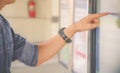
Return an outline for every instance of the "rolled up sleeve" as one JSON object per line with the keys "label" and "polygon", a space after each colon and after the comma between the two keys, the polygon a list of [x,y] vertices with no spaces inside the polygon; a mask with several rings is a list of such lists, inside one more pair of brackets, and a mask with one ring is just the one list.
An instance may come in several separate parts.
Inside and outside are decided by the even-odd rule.
{"label": "rolled up sleeve", "polygon": [[30,43],[26,41],[27,40],[18,34],[15,34],[13,30],[11,28],[13,39],[14,45],[13,50],[13,54],[12,61],[18,60],[29,66],[35,66],[37,64],[38,56],[38,49],[37,45],[30,44]]}
{"label": "rolled up sleeve", "polygon": [[23,50],[22,55],[17,59],[20,61],[29,66],[36,66],[38,58],[38,49],[36,45],[31,44],[28,42],[26,42],[26,43]]}

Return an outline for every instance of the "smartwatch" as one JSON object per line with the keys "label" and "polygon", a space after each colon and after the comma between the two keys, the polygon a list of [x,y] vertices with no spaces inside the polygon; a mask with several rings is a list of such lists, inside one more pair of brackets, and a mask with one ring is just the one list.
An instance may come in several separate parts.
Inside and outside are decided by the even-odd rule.
{"label": "smartwatch", "polygon": [[73,41],[65,35],[64,32],[65,27],[63,28],[61,28],[58,32],[59,34],[63,39],[66,43],[71,43]]}

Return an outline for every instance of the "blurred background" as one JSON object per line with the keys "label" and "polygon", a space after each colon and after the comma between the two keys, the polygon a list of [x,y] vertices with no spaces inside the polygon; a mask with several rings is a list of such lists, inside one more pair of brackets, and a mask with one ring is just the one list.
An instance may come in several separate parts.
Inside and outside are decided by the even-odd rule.
{"label": "blurred background", "polygon": [[112,1],[108,0],[16,0],[16,3],[6,6],[1,12],[1,13],[9,22],[16,33],[18,33],[24,37],[30,42],[34,44],[38,44],[38,43],[46,41],[56,35],[59,29],[63,27],[66,27],[78,21],[82,18],[92,13],[111,12],[111,14],[105,17],[101,18],[100,27],[94,30],[87,31],[83,32],[79,32],[75,34],[72,38],[73,42],[64,46],[62,50],[51,59],[42,64],[38,67],[30,67],[23,64],[18,61],[13,62],[12,65],[11,69],[11,73],[120,73],[120,59],[119,55],[120,51],[120,22],[120,0],[116,0]]}

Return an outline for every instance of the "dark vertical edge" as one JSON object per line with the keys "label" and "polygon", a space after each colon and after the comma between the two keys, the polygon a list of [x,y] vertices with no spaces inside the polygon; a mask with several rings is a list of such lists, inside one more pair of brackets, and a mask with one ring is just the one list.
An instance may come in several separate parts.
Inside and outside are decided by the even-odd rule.
{"label": "dark vertical edge", "polygon": [[[91,44],[90,48],[91,46],[91,55],[90,53],[91,57],[91,68],[90,66],[91,70],[90,73],[96,73],[96,28],[95,30],[91,30],[90,35],[91,33],[90,37],[91,39],[90,44],[91,42],[90,46]],[[92,6],[92,11],[91,12],[92,14],[97,13],[97,0],[91,0],[91,6],[92,4],[91,8]]]}

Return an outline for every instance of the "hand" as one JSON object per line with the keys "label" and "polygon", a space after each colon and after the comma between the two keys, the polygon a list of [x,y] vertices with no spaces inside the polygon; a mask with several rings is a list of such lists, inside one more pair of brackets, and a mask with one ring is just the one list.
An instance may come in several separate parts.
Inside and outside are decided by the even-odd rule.
{"label": "hand", "polygon": [[79,21],[76,23],[75,24],[75,28],[77,32],[89,30],[97,28],[99,26],[100,20],[99,21],[100,17],[102,17],[108,15],[110,13],[101,13],[97,14],[90,14],[87,16],[83,18]]}

